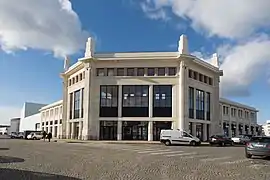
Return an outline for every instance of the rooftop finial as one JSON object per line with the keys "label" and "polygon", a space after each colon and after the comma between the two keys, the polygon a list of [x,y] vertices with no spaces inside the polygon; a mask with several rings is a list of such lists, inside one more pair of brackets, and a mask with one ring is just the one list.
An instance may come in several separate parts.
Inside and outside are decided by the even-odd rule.
{"label": "rooftop finial", "polygon": [[188,45],[188,43],[187,36],[183,34],[184,35],[181,35],[179,40],[178,47],[178,52],[181,54],[189,54]]}
{"label": "rooftop finial", "polygon": [[219,54],[215,53],[212,55],[212,59],[211,64],[214,66],[219,68],[220,64],[219,60],[218,55]]}
{"label": "rooftop finial", "polygon": [[93,38],[91,37],[90,37],[87,39],[85,53],[85,57],[93,57],[95,49],[95,43]]}
{"label": "rooftop finial", "polygon": [[70,61],[68,57],[69,56],[65,56],[64,63],[64,70],[67,71],[68,70],[70,65]]}

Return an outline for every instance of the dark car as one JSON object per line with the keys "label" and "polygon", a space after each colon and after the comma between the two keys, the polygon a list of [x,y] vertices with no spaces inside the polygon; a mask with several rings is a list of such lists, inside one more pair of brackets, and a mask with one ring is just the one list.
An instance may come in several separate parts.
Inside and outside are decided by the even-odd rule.
{"label": "dark car", "polygon": [[253,154],[255,156],[263,156],[270,157],[270,137],[256,136],[258,137],[252,137],[250,141],[246,143],[245,150],[245,156],[248,158],[252,158]]}
{"label": "dark car", "polygon": [[215,135],[211,136],[209,140],[209,144],[212,146],[213,145],[218,145],[223,146],[228,145],[232,145],[234,144],[232,140],[228,137],[223,135]]}

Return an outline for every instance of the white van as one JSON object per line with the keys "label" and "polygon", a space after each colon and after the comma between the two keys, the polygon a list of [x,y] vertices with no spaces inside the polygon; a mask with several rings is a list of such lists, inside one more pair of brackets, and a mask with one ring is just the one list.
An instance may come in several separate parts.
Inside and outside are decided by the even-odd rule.
{"label": "white van", "polygon": [[35,140],[39,140],[43,138],[42,132],[31,132],[27,137],[27,139]]}
{"label": "white van", "polygon": [[192,145],[193,146],[199,145],[201,144],[201,140],[198,138],[191,135],[185,131],[175,130],[170,130],[166,129],[168,130],[161,130],[160,137],[160,142],[166,145],[167,146],[174,144]]}

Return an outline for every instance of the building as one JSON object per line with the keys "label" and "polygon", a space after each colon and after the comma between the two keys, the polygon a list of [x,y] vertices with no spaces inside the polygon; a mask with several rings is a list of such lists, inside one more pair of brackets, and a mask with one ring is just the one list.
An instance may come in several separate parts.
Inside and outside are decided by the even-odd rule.
{"label": "building", "polygon": [[219,81],[224,72],[219,69],[218,55],[214,54],[212,58],[212,63],[205,62],[190,54],[188,50],[188,44],[186,36],[182,35],[178,43],[178,51],[174,52],[141,52],[119,53],[96,53],[94,47],[94,42],[92,38],[88,38],[86,45],[85,56],[73,65],[69,67],[69,62],[68,57],[65,61],[64,72],[60,75],[63,79],[63,111],[62,138],[67,138],[89,140],[89,139],[102,140],[158,140],[160,130],[165,128],[186,130],[204,140],[207,140],[211,134],[222,133],[222,127],[220,126],[219,109]]}
{"label": "building", "polygon": [[63,110],[62,106],[63,102],[61,99],[60,101],[58,101],[43,107],[40,109],[41,117],[41,127],[42,131],[46,131],[47,133],[51,132],[53,137],[56,138],[61,138],[62,136],[62,114]]}
{"label": "building", "polygon": [[263,125],[262,126],[262,130],[264,135],[266,136],[270,136],[270,120],[267,120],[265,124]]}
{"label": "building", "polygon": [[6,125],[0,125],[0,135],[6,135],[10,134],[10,126]]}
{"label": "building", "polygon": [[10,132],[12,132],[19,133],[20,125],[20,118],[13,118],[11,119],[10,120]]}
{"label": "building", "polygon": [[223,130],[223,134],[224,134],[230,137],[234,137],[243,134],[245,134],[260,135],[261,131],[260,132],[260,127],[257,122],[257,114],[258,110],[257,110],[253,107],[252,107],[242,104],[235,102],[222,98],[220,98],[220,126],[221,126]]}
{"label": "building", "polygon": [[30,131],[36,131],[40,130],[41,114],[40,116],[39,109],[46,105],[47,104],[32,103],[30,102],[25,102],[21,111],[20,124],[19,132]]}

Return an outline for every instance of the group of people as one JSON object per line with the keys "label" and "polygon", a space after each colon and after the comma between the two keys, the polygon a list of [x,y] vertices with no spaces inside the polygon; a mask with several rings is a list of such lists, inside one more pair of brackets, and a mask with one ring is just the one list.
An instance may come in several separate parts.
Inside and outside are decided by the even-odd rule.
{"label": "group of people", "polygon": [[45,142],[46,138],[47,138],[49,142],[50,142],[50,141],[52,138],[52,133],[51,132],[47,133],[46,131],[43,131],[43,137],[42,137]]}

